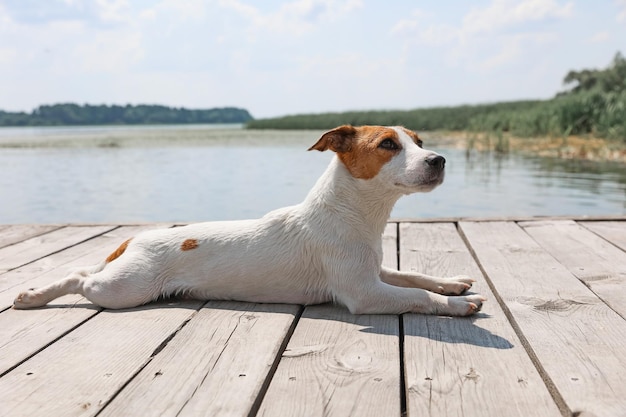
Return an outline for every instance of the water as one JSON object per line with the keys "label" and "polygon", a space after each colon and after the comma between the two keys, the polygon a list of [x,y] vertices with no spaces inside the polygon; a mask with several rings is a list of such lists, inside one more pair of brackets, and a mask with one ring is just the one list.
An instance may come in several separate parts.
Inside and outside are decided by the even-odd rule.
{"label": "water", "polygon": [[[240,129],[208,126],[153,127],[0,129],[0,223],[155,222],[186,222],[259,217],[272,209],[300,202],[330,161],[332,153],[306,152],[319,136],[320,132],[249,131]],[[458,149],[438,149],[430,147],[447,157],[447,175],[444,184],[431,193],[402,197],[391,215],[396,218],[473,217],[549,215],[613,215],[626,213],[626,167],[616,164],[581,162],[526,157],[514,154],[501,157],[488,153],[467,153]]]}

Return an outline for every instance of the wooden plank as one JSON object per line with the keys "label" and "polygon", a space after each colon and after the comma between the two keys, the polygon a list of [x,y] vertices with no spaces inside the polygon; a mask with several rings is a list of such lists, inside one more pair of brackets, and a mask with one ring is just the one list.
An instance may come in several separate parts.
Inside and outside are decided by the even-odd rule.
{"label": "wooden plank", "polygon": [[626,322],[598,298],[563,266],[544,250],[516,224],[499,222],[469,223],[461,222],[460,226],[471,246],[510,314],[541,368],[544,379],[555,390],[555,394],[565,412],[588,412],[598,417],[621,415],[626,408],[626,386],[623,382],[623,376],[626,372]]}
{"label": "wooden plank", "polygon": [[152,354],[194,314],[202,303],[188,302],[155,304],[128,310],[104,311],[4,376],[0,381],[0,401],[4,414],[17,417],[39,415],[78,416],[93,416],[148,362]]}
{"label": "wooden plank", "polygon": [[[81,295],[67,295],[52,302],[49,307],[30,310],[20,310],[10,309],[0,313],[0,375],[20,363],[97,313],[101,309],[87,302]],[[64,276],[66,267],[94,264],[105,258],[115,247],[110,244],[118,245],[125,238],[132,236],[143,230],[152,229],[145,225],[144,227],[123,227],[91,240],[82,245],[76,246],[55,255],[55,262],[65,263],[64,268],[57,268],[29,282],[44,285]],[[0,293],[0,306],[7,306],[18,293],[17,289],[10,289]]]}
{"label": "wooden plank", "polygon": [[99,416],[135,415],[140,416],[215,416],[219,415],[242,416],[249,415],[272,367],[290,327],[301,307],[293,305],[276,305],[227,302],[209,302],[103,411]]}
{"label": "wooden plank", "polygon": [[400,416],[400,372],[397,316],[365,315],[351,315],[345,308],[326,304],[306,308],[284,353],[257,415],[262,416],[311,416],[315,415],[334,416]]}
{"label": "wooden plank", "polygon": [[527,233],[574,275],[588,286],[591,290],[624,318],[626,318],[626,253],[597,235],[572,221],[550,221],[546,222],[528,222],[520,223]]}
{"label": "wooden plank", "polygon": [[403,315],[404,331],[404,357],[407,392],[407,410],[409,416],[420,416],[428,411],[428,415],[499,416],[526,416],[530,415],[557,416],[561,414],[540,376],[492,293],[468,250],[459,235],[454,224],[446,223],[413,223],[400,225],[400,258],[402,270],[413,270],[436,276],[470,275],[477,281],[471,290],[487,297],[482,312],[471,318],[455,318],[410,314]]}
{"label": "wooden plank", "polygon": [[29,288],[39,287],[55,281],[65,276],[69,268],[92,265],[100,262],[120,245],[126,239],[135,235],[141,231],[156,228],[152,226],[142,226],[132,227],[128,226],[113,230],[102,235],[65,249],[13,270],[0,274],[0,310],[12,305],[13,300],[19,291]]}
{"label": "wooden plank", "polygon": [[19,225],[4,225],[0,230],[0,248],[14,244],[30,238],[44,234],[60,228],[62,226],[50,225],[37,225],[21,224]]}
{"label": "wooden plank", "polygon": [[590,221],[588,222],[579,222],[585,227],[592,231],[626,252],[626,221]]}
{"label": "wooden plank", "polygon": [[34,237],[16,244],[0,249],[0,272],[4,272],[21,266],[89,239],[111,230],[117,226],[100,226],[80,227],[68,226],[43,235]]}

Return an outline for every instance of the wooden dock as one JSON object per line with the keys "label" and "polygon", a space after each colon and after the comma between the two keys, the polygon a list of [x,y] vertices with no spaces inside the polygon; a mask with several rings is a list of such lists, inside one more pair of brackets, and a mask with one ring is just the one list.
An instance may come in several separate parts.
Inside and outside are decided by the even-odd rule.
{"label": "wooden dock", "polygon": [[164,301],[128,310],[114,311],[97,308],[78,296],[66,296],[41,309],[20,311],[11,308],[13,298],[22,289],[39,286],[61,278],[69,267],[98,263],[124,240],[143,230],[172,225],[0,225],[0,415],[5,416],[488,416],[626,416],[626,217],[609,219],[562,219],[401,221],[389,223],[384,240],[385,264],[405,270],[418,270],[443,276],[466,274],[478,279],[473,289],[489,298],[481,313],[468,319],[417,315],[352,315],[340,306],[267,305],[233,302]]}

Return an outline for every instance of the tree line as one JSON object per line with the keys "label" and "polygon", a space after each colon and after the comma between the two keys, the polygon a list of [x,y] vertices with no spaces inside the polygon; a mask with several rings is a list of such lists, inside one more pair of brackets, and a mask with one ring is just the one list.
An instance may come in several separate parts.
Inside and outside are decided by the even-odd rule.
{"label": "tree line", "polygon": [[402,125],[415,130],[463,130],[481,132],[508,132],[521,137],[544,136],[559,136],[592,134],[601,137],[626,141],[626,59],[619,51],[608,66],[602,69],[584,69],[580,71],[569,71],[562,81],[568,88],[549,100],[531,100],[478,105],[414,109],[403,111],[371,111],[294,115],[268,119],[253,120],[247,123],[247,128],[306,129],[328,129],[343,124],[359,125],[363,124]]}
{"label": "tree line", "polygon": [[0,111],[0,126],[44,126],[67,125],[133,125],[140,124],[205,124],[228,123],[246,123],[253,119],[248,111],[240,108],[230,107],[194,110],[183,108],[175,108],[159,105],[98,105],[63,103],[64,104],[45,105],[39,106],[30,113],[24,112],[10,112]]}

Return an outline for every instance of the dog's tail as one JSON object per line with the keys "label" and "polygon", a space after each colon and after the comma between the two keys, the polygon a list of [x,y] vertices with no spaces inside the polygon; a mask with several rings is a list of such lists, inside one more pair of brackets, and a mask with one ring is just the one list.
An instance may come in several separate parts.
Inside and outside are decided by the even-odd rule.
{"label": "dog's tail", "polygon": [[107,264],[113,261],[119,257],[123,254],[130,243],[131,239],[129,239],[124,242],[112,253],[103,261],[95,265],[74,268],[70,269],[69,274],[77,274],[86,277],[86,276],[100,272],[105,268]]}

